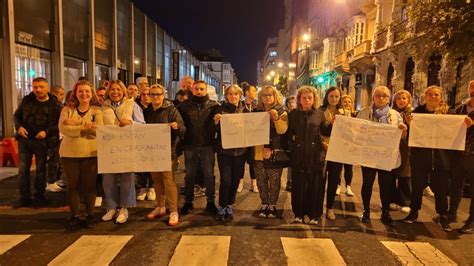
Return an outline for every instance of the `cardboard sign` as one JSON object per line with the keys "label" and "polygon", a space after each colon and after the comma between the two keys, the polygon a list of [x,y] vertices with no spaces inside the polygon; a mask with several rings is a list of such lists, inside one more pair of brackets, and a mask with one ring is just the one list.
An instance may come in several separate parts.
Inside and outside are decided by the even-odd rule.
{"label": "cardboard sign", "polygon": [[223,114],[221,117],[220,122],[222,145],[224,149],[247,147],[269,144],[270,126],[270,118],[268,112],[259,112],[255,113],[235,114]]}

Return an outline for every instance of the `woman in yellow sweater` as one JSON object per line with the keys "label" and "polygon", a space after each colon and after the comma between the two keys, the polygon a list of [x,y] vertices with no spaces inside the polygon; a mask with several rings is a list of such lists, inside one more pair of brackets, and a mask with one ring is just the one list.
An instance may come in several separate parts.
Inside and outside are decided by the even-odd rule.
{"label": "woman in yellow sweater", "polygon": [[75,86],[68,102],[68,107],[64,108],[61,114],[59,124],[59,128],[63,138],[60,148],[60,153],[62,164],[68,181],[68,197],[71,213],[70,227],[75,227],[81,224],[80,217],[80,193],[85,200],[86,218],[83,225],[90,228],[94,222],[93,212],[96,194],[97,157],[96,138],[96,127],[103,124],[102,110],[99,106],[93,85],[87,81],[79,81]]}

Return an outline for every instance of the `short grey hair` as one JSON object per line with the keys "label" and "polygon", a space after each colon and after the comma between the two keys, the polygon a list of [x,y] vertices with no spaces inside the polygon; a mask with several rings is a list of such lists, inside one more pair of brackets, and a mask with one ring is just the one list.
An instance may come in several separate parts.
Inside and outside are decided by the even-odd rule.
{"label": "short grey hair", "polygon": [[386,86],[381,85],[376,87],[375,87],[372,92],[372,101],[376,93],[380,91],[381,92],[382,92],[389,97],[391,97],[391,93],[390,89]]}

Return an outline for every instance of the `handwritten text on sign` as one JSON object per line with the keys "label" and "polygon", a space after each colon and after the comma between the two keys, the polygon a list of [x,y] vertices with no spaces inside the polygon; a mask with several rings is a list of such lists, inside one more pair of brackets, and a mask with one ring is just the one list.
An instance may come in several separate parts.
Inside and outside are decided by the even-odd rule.
{"label": "handwritten text on sign", "polygon": [[114,126],[100,126],[97,130],[98,173],[116,173],[139,172],[150,172],[171,171],[171,135],[169,125],[165,124],[149,124],[147,125],[134,125],[122,127]]}
{"label": "handwritten text on sign", "polygon": [[389,171],[398,167],[400,163],[399,145],[402,131],[395,126],[354,118],[338,115],[332,129],[331,138],[326,158],[326,160],[331,161],[349,164],[358,165]]}
{"label": "handwritten text on sign", "polygon": [[223,149],[246,147],[268,144],[269,143],[270,125],[270,118],[268,112],[256,112],[258,113],[235,114],[222,114],[220,121],[222,143]]}
{"label": "handwritten text on sign", "polygon": [[465,148],[466,131],[467,127],[464,121],[466,116],[460,115],[445,115],[423,114],[413,114],[413,119],[410,124],[409,147],[415,147],[432,148],[456,150],[464,150]]}

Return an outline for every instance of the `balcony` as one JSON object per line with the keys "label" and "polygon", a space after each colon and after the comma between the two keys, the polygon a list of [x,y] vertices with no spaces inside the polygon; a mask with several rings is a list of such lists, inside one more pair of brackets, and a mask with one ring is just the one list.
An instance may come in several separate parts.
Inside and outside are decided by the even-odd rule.
{"label": "balcony", "polygon": [[400,23],[396,25],[395,25],[391,28],[393,36],[393,43],[397,43],[402,41],[406,39],[408,37],[408,33],[409,29],[407,28],[408,24],[408,20],[405,20]]}
{"label": "balcony", "polygon": [[334,61],[334,67],[340,66],[341,65],[347,61],[347,54],[346,52],[342,52],[335,56]]}
{"label": "balcony", "polygon": [[386,44],[388,39],[387,38],[388,31],[389,30],[385,29],[378,33],[374,44],[374,49],[377,51],[384,48]]}
{"label": "balcony", "polygon": [[356,59],[365,55],[366,55],[370,54],[371,44],[372,43],[371,40],[365,40],[365,41],[358,45],[354,47],[353,52],[353,59]]}

